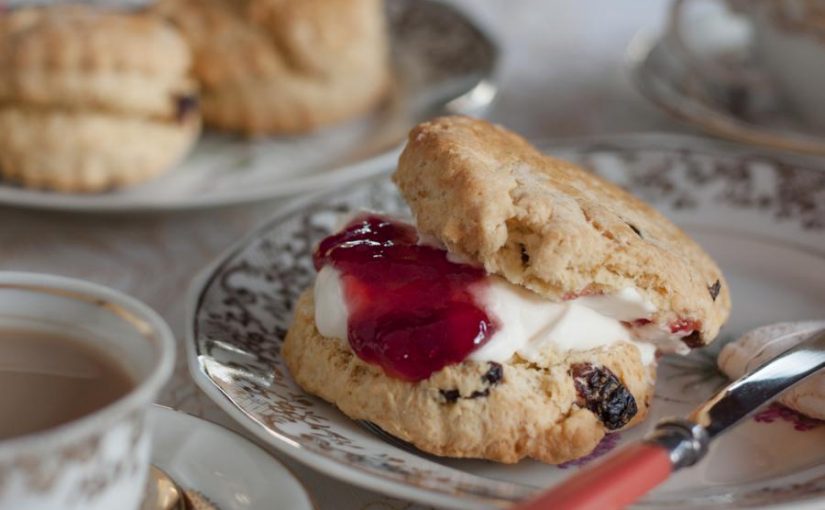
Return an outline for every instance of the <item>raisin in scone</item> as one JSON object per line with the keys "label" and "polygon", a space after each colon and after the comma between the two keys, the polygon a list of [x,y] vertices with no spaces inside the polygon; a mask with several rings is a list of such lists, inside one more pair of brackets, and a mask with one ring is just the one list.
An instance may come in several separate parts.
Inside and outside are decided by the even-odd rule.
{"label": "raisin in scone", "polygon": [[384,98],[390,83],[389,46],[382,0],[160,0],[155,10],[180,27],[194,52],[196,74],[203,91],[203,108],[205,121],[210,127],[253,135],[304,133],[367,112]]}
{"label": "raisin in scone", "polygon": [[[678,352],[710,341],[728,314],[729,299],[724,279],[712,260],[674,225],[634,197],[575,166],[543,156],[516,135],[482,121],[454,116],[426,123],[413,130],[394,178],[415,216],[415,224],[374,213],[359,214],[318,245],[313,258],[318,274],[314,287],[300,298],[282,352],[294,378],[304,389],[331,402],[352,418],[372,421],[390,433],[436,455],[479,458],[511,463],[526,457],[557,464],[588,454],[607,433],[634,425],[645,417],[654,391],[656,352]],[[652,264],[663,249],[686,270],[709,280],[696,302],[677,309],[665,308],[688,300],[661,298],[693,289],[678,287],[691,278],[676,279],[676,288],[661,289],[673,267]],[[607,254],[625,252],[641,239],[651,247],[633,249],[648,268],[635,272],[629,258],[610,259]],[[584,257],[604,253],[605,272],[622,277],[606,281],[599,266]],[[603,228],[620,224],[634,236],[607,234]]]}
{"label": "raisin in scone", "polygon": [[181,159],[198,135],[200,127],[195,80],[190,76],[191,56],[188,47],[176,30],[160,19],[145,13],[104,10],[81,4],[14,9],[0,17],[0,174],[4,179],[27,186],[71,192],[94,192],[144,181],[168,169]]}

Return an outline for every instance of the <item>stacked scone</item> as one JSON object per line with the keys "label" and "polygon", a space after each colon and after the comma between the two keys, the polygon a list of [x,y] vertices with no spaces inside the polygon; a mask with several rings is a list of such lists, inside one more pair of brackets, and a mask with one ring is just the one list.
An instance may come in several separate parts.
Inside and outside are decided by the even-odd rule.
{"label": "stacked scone", "polygon": [[293,376],[304,389],[331,402],[352,418],[372,421],[390,433],[432,454],[513,462],[528,457],[556,464],[590,453],[606,433],[634,425],[646,416],[653,394],[657,354],[688,351],[714,340],[730,309],[728,289],[720,270],[702,248],[655,210],[618,187],[574,165],[545,156],[516,135],[486,122],[451,116],[423,124],[413,130],[393,178],[413,212],[414,224],[373,213],[354,216],[339,232],[322,241],[315,252],[316,282],[300,299],[282,351]]}
{"label": "stacked scone", "polygon": [[13,9],[0,16],[0,177],[25,186],[71,192],[95,192],[139,183],[169,169],[183,157],[200,132],[201,109],[207,126],[248,135],[273,135],[306,133],[369,111],[385,97],[390,87],[389,43],[382,0],[159,0],[152,8],[140,10],[105,9],[87,4],[69,4]]}
{"label": "stacked scone", "polygon": [[0,16],[0,173],[5,179],[28,186],[75,192],[93,192],[144,181],[170,168],[184,155],[200,131],[200,118],[197,107],[196,85],[190,74],[191,58],[189,49],[182,37],[162,20],[145,13],[107,11],[79,4],[12,10]]}
{"label": "stacked scone", "polygon": [[252,135],[304,133],[367,112],[384,98],[390,84],[389,44],[382,0],[159,0],[155,10],[176,24],[185,36],[194,53],[196,74],[202,88],[202,101],[205,121],[210,127]]}

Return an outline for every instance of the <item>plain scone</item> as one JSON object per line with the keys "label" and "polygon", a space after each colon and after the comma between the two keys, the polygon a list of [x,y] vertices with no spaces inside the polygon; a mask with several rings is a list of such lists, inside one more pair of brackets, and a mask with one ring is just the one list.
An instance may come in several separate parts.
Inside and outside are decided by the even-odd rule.
{"label": "plain scone", "polygon": [[27,186],[70,192],[93,192],[125,186],[146,180],[168,169],[184,156],[200,131],[196,85],[190,74],[191,58],[189,48],[176,30],[154,16],[137,12],[123,13],[78,4],[13,10],[0,17],[0,174],[4,179]]}
{"label": "plain scone", "polygon": [[375,107],[385,96],[390,86],[389,45],[383,0],[160,0],[154,10],[174,23],[182,30],[194,53],[196,75],[201,85],[204,119],[209,127],[251,135],[295,134],[308,132],[364,113]]}

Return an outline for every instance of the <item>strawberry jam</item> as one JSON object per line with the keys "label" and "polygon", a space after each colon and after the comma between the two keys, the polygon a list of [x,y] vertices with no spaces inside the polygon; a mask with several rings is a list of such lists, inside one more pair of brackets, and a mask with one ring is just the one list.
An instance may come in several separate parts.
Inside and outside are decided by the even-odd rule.
{"label": "strawberry jam", "polygon": [[323,240],[314,254],[314,263],[317,270],[329,264],[340,272],[349,314],[348,323],[348,339],[353,350],[364,361],[380,365],[389,376],[412,381],[423,380],[447,365],[460,362],[489,339],[497,325],[475,301],[470,287],[483,282],[486,275],[482,269],[449,261],[445,250],[419,244],[416,230],[412,226],[384,217],[369,215],[352,220],[342,231]]}
{"label": "strawberry jam", "polygon": [[670,329],[671,333],[682,333],[689,334],[701,329],[701,322],[691,319],[678,319],[670,324]]}

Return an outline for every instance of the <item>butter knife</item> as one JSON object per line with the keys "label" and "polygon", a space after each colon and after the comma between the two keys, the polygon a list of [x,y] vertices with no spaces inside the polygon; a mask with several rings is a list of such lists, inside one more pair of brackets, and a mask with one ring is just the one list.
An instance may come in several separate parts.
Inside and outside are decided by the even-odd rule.
{"label": "butter knife", "polygon": [[772,359],[727,386],[707,401],[699,406],[686,418],[669,418],[658,422],[653,431],[642,440],[621,449],[593,467],[582,470],[556,487],[526,502],[515,506],[515,510],[616,510],[624,508],[663,482],[675,471],[695,464],[705,456],[710,442],[757,412],[759,408],[773,400],[784,391],[825,367],[825,330],[814,332],[796,332],[788,335],[811,335],[807,339]]}

